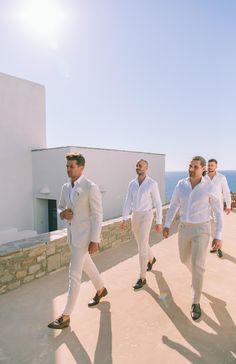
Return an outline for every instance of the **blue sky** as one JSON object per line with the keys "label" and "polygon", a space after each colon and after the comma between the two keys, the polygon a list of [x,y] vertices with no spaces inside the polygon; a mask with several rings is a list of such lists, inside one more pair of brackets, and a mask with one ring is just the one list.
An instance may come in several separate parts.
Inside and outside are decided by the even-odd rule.
{"label": "blue sky", "polygon": [[[220,169],[236,169],[235,153],[236,83],[236,2],[232,0],[96,0],[59,0],[55,1],[37,0],[0,0],[0,40],[1,46],[0,71],[45,85],[46,89],[47,147],[74,145],[153,152],[166,154],[166,170],[185,170],[192,155],[196,154],[218,159]],[[37,8],[37,17],[29,15],[29,3]]]}

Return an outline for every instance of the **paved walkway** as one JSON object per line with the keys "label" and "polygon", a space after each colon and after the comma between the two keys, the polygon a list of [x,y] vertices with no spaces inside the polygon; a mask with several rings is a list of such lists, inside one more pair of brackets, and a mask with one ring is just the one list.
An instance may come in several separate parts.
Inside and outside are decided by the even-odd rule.
{"label": "paved walkway", "polygon": [[138,259],[135,241],[106,251],[95,257],[96,264],[102,272],[109,294],[99,305],[93,308],[87,308],[87,302],[95,294],[92,285],[85,277],[82,284],[79,302],[72,316],[71,328],[55,331],[47,328],[47,324],[61,313],[65,303],[67,286],[67,273],[66,269],[30,283],[16,290],[0,296],[0,364],[70,364],[74,363],[85,364],[138,364],[155,363],[167,364],[171,363],[178,364],[192,363],[197,364],[217,364],[236,363],[236,251],[236,213],[231,213],[225,219],[224,242],[224,256],[221,260],[215,254],[209,254],[207,264],[202,301],[203,316],[199,323],[192,321],[189,314],[191,301],[190,275],[184,266],[179,262],[177,246],[177,235],[174,229],[172,237],[164,241],[156,234],[151,237],[154,252],[159,262],[147,276],[148,284],[144,289],[134,292],[132,286],[138,276]]}

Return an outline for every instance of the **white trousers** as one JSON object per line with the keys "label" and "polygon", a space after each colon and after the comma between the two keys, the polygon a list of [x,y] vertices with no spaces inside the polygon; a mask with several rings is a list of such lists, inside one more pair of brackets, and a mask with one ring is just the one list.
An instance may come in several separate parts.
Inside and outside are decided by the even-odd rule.
{"label": "white trousers", "polygon": [[210,222],[195,224],[189,223],[185,223],[181,222],[179,226],[179,235],[178,239],[179,251],[180,259],[183,264],[185,264],[192,273],[193,303],[199,303],[202,291],[203,281],[203,277],[205,270],[205,263],[208,249],[210,234]]}
{"label": "white trousers", "polygon": [[96,290],[97,291],[103,288],[104,284],[99,272],[96,267],[88,251],[88,244],[83,245],[85,246],[80,247],[76,247],[71,244],[71,259],[69,269],[69,285],[67,301],[63,314],[67,315],[71,315],[77,301],[79,293],[81,283],[82,271],[86,273],[91,280]]}
{"label": "white trousers", "polygon": [[153,260],[153,255],[151,249],[149,245],[149,239],[153,218],[153,212],[151,209],[150,211],[138,212],[133,212],[131,222],[132,228],[135,238],[137,242],[139,254],[140,271],[140,275],[141,279],[146,277],[147,262]]}

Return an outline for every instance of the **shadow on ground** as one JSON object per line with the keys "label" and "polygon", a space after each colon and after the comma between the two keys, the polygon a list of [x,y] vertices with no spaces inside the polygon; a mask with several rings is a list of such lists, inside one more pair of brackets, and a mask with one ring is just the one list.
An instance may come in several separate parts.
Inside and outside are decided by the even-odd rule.
{"label": "shadow on ground", "polygon": [[148,286],[145,289],[168,316],[179,332],[182,336],[199,354],[197,354],[193,351],[179,343],[174,341],[166,336],[162,337],[163,343],[180,354],[192,364],[206,364],[219,363],[223,364],[236,362],[234,354],[236,355],[236,327],[226,308],[226,302],[218,298],[212,296],[206,293],[203,293],[210,303],[218,322],[215,321],[203,312],[201,318],[209,327],[213,329],[215,333],[208,333],[191,321],[189,311],[186,315],[176,303],[173,298],[169,287],[161,272],[157,271],[153,271],[160,291],[160,296]]}

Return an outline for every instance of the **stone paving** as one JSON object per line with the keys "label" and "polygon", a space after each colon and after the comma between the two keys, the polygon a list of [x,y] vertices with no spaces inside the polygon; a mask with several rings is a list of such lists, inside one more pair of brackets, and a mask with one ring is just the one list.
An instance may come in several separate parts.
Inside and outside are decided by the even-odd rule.
{"label": "stone paving", "polygon": [[67,329],[55,331],[47,328],[47,324],[61,313],[65,303],[68,277],[67,268],[34,281],[0,296],[0,364],[7,364],[93,364],[157,364],[183,364],[187,363],[200,364],[219,364],[236,363],[236,296],[235,292],[236,274],[236,215],[233,211],[229,216],[225,216],[224,241],[224,256],[221,260],[214,254],[208,254],[202,299],[201,303],[203,314],[199,322],[193,322],[190,317],[191,294],[190,275],[185,267],[179,262],[176,229],[168,240],[162,240],[160,235],[153,233],[151,237],[151,243],[158,262],[147,275],[148,285],[137,292],[133,292],[132,285],[138,277],[138,263],[137,248],[134,241],[109,249],[94,257],[96,263],[103,275],[109,294],[99,305],[88,309],[87,302],[95,294],[91,282],[84,277],[77,306],[71,318],[71,326]]}

